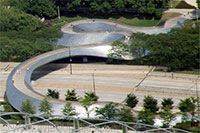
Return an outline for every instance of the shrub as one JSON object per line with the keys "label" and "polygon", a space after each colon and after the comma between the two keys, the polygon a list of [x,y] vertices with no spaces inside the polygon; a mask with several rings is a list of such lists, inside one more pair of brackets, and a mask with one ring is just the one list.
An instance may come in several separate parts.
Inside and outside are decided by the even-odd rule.
{"label": "shrub", "polygon": [[78,101],[78,97],[76,95],[75,89],[71,89],[73,90],[67,90],[66,94],[67,93],[66,95],[65,93],[65,100],[74,101]]}
{"label": "shrub", "polygon": [[147,95],[149,96],[145,96],[143,102],[144,102],[143,105],[145,110],[148,109],[152,112],[155,113],[160,109],[157,107],[157,100],[153,98],[154,97]]}
{"label": "shrub", "polygon": [[100,108],[97,107],[95,113],[96,111],[96,116],[103,119],[111,120],[115,120],[118,116],[120,111],[118,111],[120,110],[116,108],[116,104],[110,103],[108,105],[107,103],[104,107]]}
{"label": "shrub", "polygon": [[47,95],[45,96],[50,97],[57,99],[59,99],[59,92],[55,90],[48,89]]}
{"label": "shrub", "polygon": [[62,111],[63,115],[68,116],[74,116],[78,114],[75,112],[76,110],[72,105],[72,103],[71,102],[67,102],[64,107]]}
{"label": "shrub", "polygon": [[133,94],[129,93],[131,94],[128,94],[125,100],[126,105],[132,108],[133,108],[137,105],[138,101],[137,97]]}
{"label": "shrub", "polygon": [[162,103],[161,101],[162,107],[163,108],[165,108],[167,105],[171,110],[173,107],[173,105],[174,101],[173,103],[172,98],[163,98]]}
{"label": "shrub", "polygon": [[87,97],[91,98],[92,101],[97,101],[99,97],[93,92],[85,92],[85,97],[84,95],[85,99]]}

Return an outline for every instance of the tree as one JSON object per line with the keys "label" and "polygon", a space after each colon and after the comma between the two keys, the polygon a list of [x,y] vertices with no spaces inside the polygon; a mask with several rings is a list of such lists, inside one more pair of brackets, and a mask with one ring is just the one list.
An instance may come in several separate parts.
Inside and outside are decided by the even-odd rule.
{"label": "tree", "polygon": [[119,41],[114,41],[116,42],[112,43],[111,53],[115,53],[121,56],[130,56],[130,50],[128,45],[124,43]]}
{"label": "tree", "polygon": [[192,124],[194,120],[195,119],[193,119],[195,115],[196,107],[196,105],[197,99],[196,99],[192,97],[188,98],[187,98],[183,100],[181,99],[179,104],[178,105],[179,110],[181,111],[183,116],[182,115],[183,120],[187,120],[186,121],[188,120],[188,115],[189,113],[192,117],[191,118]]}
{"label": "tree", "polygon": [[21,107],[21,111],[29,114],[35,114],[36,112],[35,106],[33,104],[29,98],[27,98],[25,102],[22,102]]}
{"label": "tree", "polygon": [[48,89],[48,91],[46,95],[47,97],[51,97],[57,99],[59,99],[59,92],[55,90]]}
{"label": "tree", "polygon": [[112,10],[112,8],[109,2],[101,0],[94,0],[96,1],[91,1],[90,6],[91,10],[95,13],[100,14],[109,14]]}
{"label": "tree", "polygon": [[[167,34],[163,34],[153,35],[147,40],[147,43],[151,46],[149,49],[149,61],[154,63],[152,64],[155,65],[159,65],[168,67],[170,71],[189,69],[191,69],[197,67],[199,63],[199,52],[197,52],[200,47],[198,44],[198,33],[197,29],[199,25],[195,28],[192,27],[192,24],[188,24],[179,29],[173,29],[169,32]],[[185,59],[183,60],[179,60],[183,58]]]}
{"label": "tree", "polygon": [[130,46],[131,54],[134,58],[141,58],[147,55],[148,51],[147,53],[146,45],[145,41],[136,40],[132,42]]}
{"label": "tree", "polygon": [[144,109],[140,111],[139,110],[138,117],[139,122],[146,124],[154,125],[152,124],[154,124],[155,114],[156,113],[154,113],[149,109]]}
{"label": "tree", "polygon": [[99,97],[93,92],[85,92],[85,96],[83,97],[87,98],[85,97],[91,98],[92,101],[97,101]]}
{"label": "tree", "polygon": [[135,120],[134,119],[133,112],[132,114],[131,109],[127,108],[122,108],[120,109],[119,118],[120,116],[119,121],[130,122],[134,122]]}
{"label": "tree", "polygon": [[76,110],[72,105],[72,103],[71,102],[67,102],[64,107],[62,111],[63,115],[68,116],[73,116],[77,115]]}
{"label": "tree", "polygon": [[167,105],[163,107],[159,113],[160,118],[164,119],[163,120],[163,127],[166,127],[164,128],[169,127],[170,122],[174,120],[175,116],[176,115],[172,113],[170,106]]}
{"label": "tree", "polygon": [[199,10],[200,8],[200,0],[196,0],[196,1],[198,8]]}
{"label": "tree", "polygon": [[[133,58],[133,63],[137,63],[138,60],[139,60],[138,64],[142,64],[159,66],[163,66],[167,67],[169,71],[184,70],[190,70],[194,68],[198,68],[200,62],[199,57],[199,53],[200,45],[198,45],[198,39],[200,23],[198,23],[190,21],[188,24],[186,24],[180,28],[176,28],[172,30],[165,34],[161,33],[162,34],[152,35],[147,35],[140,33],[133,33],[131,36],[130,43],[129,41],[128,45],[124,43],[116,42],[112,44],[112,52],[123,56],[126,55],[136,57],[140,59],[134,59]],[[184,60],[180,59],[184,58]],[[191,26],[194,25],[196,26]]]}
{"label": "tree", "polygon": [[116,104],[110,103],[108,105],[107,103],[104,107],[100,108],[97,107],[95,111],[96,112],[96,116],[102,119],[112,120],[116,120],[117,118],[118,115],[119,117],[119,112],[120,112],[118,108],[117,110],[116,106],[115,108]]}
{"label": "tree", "polygon": [[36,29],[41,27],[41,23],[39,19],[29,14],[23,12],[17,9],[13,8],[8,9],[1,7],[0,8],[0,25],[0,31],[9,31],[13,30],[18,31],[24,30],[31,31],[37,30]]}
{"label": "tree", "polygon": [[78,101],[78,97],[76,95],[75,89],[69,90],[68,88],[67,93],[66,95],[65,93],[65,100],[76,101]]}
{"label": "tree", "polygon": [[153,96],[147,95],[149,96],[145,96],[143,100],[143,106],[145,110],[148,110],[148,108],[151,112],[156,113],[159,109],[157,106],[157,100],[152,97]]}
{"label": "tree", "polygon": [[173,108],[173,105],[174,101],[173,103],[172,98],[163,98],[162,103],[161,101],[162,108],[168,107],[167,106],[171,109]]}
{"label": "tree", "polygon": [[7,112],[14,112],[12,108],[12,107],[9,102],[4,102],[0,104],[1,105],[3,105],[4,110],[2,111]]}
{"label": "tree", "polygon": [[112,1],[114,2],[114,6],[119,13],[120,9],[124,8],[125,6],[125,2],[122,0],[114,0],[116,1]]}
{"label": "tree", "polygon": [[89,117],[89,115],[91,110],[89,110],[89,107],[95,103],[95,101],[92,101],[94,100],[90,97],[83,97],[85,98],[81,98],[80,101],[81,104],[84,108],[86,112],[87,116],[88,119]]}
{"label": "tree", "polygon": [[72,1],[69,1],[66,3],[67,7],[68,10],[71,11],[78,11],[79,8],[81,4],[81,0],[76,0]]}
{"label": "tree", "polygon": [[29,0],[25,1],[21,0],[13,0],[15,1],[11,1],[11,6],[14,6],[23,11],[30,14],[35,15],[40,17],[51,18],[55,17],[57,15],[57,11],[55,3],[54,4],[53,0],[45,0],[47,1],[41,0]]}
{"label": "tree", "polygon": [[52,104],[49,102],[47,98],[44,98],[41,102],[39,106],[39,111],[44,113],[42,114],[44,115],[51,115],[53,112],[52,108]]}
{"label": "tree", "polygon": [[125,101],[126,105],[132,108],[133,108],[137,105],[138,101],[137,97],[133,94],[129,93],[126,98]]}

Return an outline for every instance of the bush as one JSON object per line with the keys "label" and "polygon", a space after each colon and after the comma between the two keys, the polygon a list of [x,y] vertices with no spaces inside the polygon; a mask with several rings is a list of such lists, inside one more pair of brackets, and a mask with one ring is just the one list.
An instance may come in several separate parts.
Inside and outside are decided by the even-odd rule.
{"label": "bush", "polygon": [[154,113],[149,109],[146,109],[139,111],[138,115],[138,119],[140,123],[148,124],[153,125],[154,124],[155,114],[156,113]]}
{"label": "bush", "polygon": [[55,90],[48,89],[47,95],[45,96],[50,97],[57,99],[59,99],[59,92]]}
{"label": "bush", "polygon": [[119,115],[120,110],[116,108],[116,104],[110,103],[108,105],[107,103],[104,107],[100,108],[97,107],[95,111],[96,112],[96,116],[102,119],[111,120],[116,120]]}
{"label": "bush", "polygon": [[85,97],[84,95],[85,98],[89,97],[92,101],[97,101],[99,97],[93,92],[85,92]]}
{"label": "bush", "polygon": [[67,93],[66,95],[65,93],[65,100],[74,101],[78,101],[78,97],[76,95],[75,89],[71,89],[73,90],[67,90],[66,94]]}
{"label": "bush", "polygon": [[119,117],[120,115],[119,121],[130,122],[135,122],[133,114],[131,111],[131,109],[127,108],[121,108],[120,110]]}
{"label": "bush", "polygon": [[132,108],[133,108],[137,105],[138,101],[137,97],[133,94],[129,93],[131,94],[128,94],[125,100],[127,106],[131,107]]}
{"label": "bush", "polygon": [[161,101],[162,107],[163,108],[167,107],[168,106],[171,110],[173,107],[173,105],[174,101],[173,103],[172,98],[163,98],[162,103]]}
{"label": "bush", "polygon": [[145,110],[147,110],[147,109],[154,113],[156,113],[159,109],[157,106],[157,100],[153,98],[154,97],[147,95],[149,96],[145,96],[143,100],[144,103],[143,104]]}

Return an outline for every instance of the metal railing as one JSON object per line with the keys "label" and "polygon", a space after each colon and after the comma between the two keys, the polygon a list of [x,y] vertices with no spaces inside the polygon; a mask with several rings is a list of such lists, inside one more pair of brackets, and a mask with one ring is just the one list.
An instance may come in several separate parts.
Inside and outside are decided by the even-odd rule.
{"label": "metal railing", "polygon": [[[44,133],[42,132],[49,133],[102,133],[129,133],[146,132],[150,132],[159,131],[169,133],[177,132],[186,133],[191,133],[189,132],[184,130],[173,128],[164,128],[154,127],[154,126],[141,123],[131,122],[114,121],[102,119],[84,119],[75,117],[59,115],[47,116],[43,116],[30,114],[19,112],[3,112],[1,113],[0,114],[0,132],[5,133]],[[13,116],[14,115],[19,116],[14,119],[8,118],[12,116]],[[17,123],[13,123],[17,121],[21,121]]]}

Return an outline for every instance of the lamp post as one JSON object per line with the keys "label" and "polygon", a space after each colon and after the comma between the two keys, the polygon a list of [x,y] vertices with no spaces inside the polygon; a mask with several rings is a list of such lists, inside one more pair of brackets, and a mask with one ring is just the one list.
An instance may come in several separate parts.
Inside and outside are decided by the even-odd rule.
{"label": "lamp post", "polygon": [[196,91],[197,103],[197,111],[198,117],[200,112],[199,113],[200,110],[199,109],[200,105],[199,107],[199,102],[200,98],[199,100],[198,89],[198,83],[197,85],[198,80],[197,78],[195,83],[196,87]]}
{"label": "lamp post", "polygon": [[93,89],[95,94],[96,94],[95,85],[95,77],[94,73],[96,70],[95,68],[92,75],[93,79]]}
{"label": "lamp post", "polygon": [[70,46],[68,47],[69,49],[69,59],[70,71],[71,76],[72,74],[72,66],[71,61],[72,63],[71,54]]}

